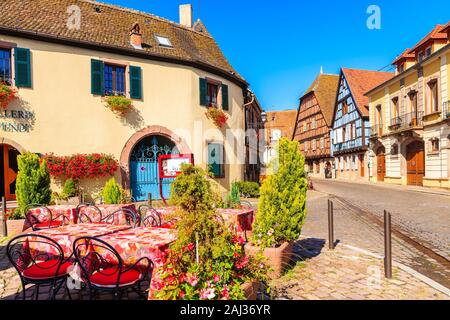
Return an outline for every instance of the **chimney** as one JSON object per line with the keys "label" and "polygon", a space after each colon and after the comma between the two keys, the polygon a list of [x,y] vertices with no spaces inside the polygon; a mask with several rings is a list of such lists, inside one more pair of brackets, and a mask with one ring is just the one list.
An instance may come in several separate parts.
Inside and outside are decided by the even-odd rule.
{"label": "chimney", "polygon": [[136,49],[142,49],[142,35],[140,31],[140,25],[137,23],[135,23],[131,31],[130,36],[130,44]]}
{"label": "chimney", "polygon": [[187,27],[192,28],[193,24],[193,9],[191,4],[183,4],[185,5],[180,5],[179,9],[180,15],[180,24]]}

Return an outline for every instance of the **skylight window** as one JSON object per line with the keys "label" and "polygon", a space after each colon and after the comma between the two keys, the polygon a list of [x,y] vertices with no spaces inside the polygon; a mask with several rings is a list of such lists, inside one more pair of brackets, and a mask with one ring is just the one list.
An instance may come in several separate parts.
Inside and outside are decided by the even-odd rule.
{"label": "skylight window", "polygon": [[165,47],[173,47],[173,46],[171,42],[167,37],[161,36],[156,35],[155,37],[159,45]]}

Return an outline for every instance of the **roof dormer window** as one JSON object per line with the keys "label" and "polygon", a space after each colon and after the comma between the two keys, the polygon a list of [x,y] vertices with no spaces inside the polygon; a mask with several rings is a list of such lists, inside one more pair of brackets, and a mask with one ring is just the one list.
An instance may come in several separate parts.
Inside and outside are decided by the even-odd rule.
{"label": "roof dormer window", "polygon": [[432,52],[432,48],[431,46],[429,47],[425,50],[425,58],[431,56]]}
{"label": "roof dormer window", "polygon": [[173,46],[171,42],[168,38],[163,36],[155,35],[156,41],[157,41],[159,46],[170,48],[173,48]]}

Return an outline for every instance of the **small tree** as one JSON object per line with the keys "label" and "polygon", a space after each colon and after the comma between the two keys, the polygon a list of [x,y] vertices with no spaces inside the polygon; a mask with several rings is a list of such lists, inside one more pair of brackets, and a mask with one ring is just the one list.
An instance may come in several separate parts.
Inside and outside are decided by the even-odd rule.
{"label": "small tree", "polygon": [[283,138],[279,141],[278,150],[278,156],[271,165],[272,165],[276,173],[268,177],[264,182],[260,190],[261,194],[259,202],[259,208],[255,223],[253,235],[253,242],[263,247],[275,247],[279,246],[284,242],[290,242],[298,239],[307,213],[306,206],[307,181],[304,169],[304,156],[300,153],[298,142]]}
{"label": "small tree", "polygon": [[104,203],[107,204],[119,204],[122,202],[123,198],[123,191],[119,184],[118,184],[114,178],[108,180],[104,187],[102,191],[102,195]]}
{"label": "small tree", "polygon": [[20,212],[25,213],[26,206],[33,204],[47,205],[51,202],[50,175],[45,160],[40,163],[40,159],[37,155],[30,153],[26,153],[18,156],[18,169],[19,169],[16,182],[16,194]]}
{"label": "small tree", "polygon": [[79,193],[79,191],[76,182],[72,179],[70,178],[65,181],[62,194],[63,198],[68,199],[74,197],[76,197]]}

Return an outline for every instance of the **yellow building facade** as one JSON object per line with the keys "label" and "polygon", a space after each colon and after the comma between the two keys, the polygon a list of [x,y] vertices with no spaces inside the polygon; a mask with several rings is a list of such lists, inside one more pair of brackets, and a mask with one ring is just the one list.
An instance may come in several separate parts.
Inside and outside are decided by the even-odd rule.
{"label": "yellow building facade", "polygon": [[[219,171],[215,179],[221,191],[225,192],[233,181],[243,179],[245,158],[244,133],[245,125],[244,107],[247,83],[230,65],[201,22],[192,23],[192,10],[182,9],[181,25],[152,15],[93,2],[80,0],[76,1],[58,1],[51,13],[52,21],[45,22],[45,17],[39,16],[40,24],[34,25],[32,16],[23,25],[10,19],[21,12],[13,3],[1,3],[0,8],[0,49],[9,65],[0,70],[13,87],[18,87],[18,97],[0,114],[0,143],[3,153],[3,194],[13,195],[14,170],[7,163],[16,161],[9,158],[26,151],[41,154],[52,153],[59,156],[95,153],[111,154],[119,161],[120,169],[116,174],[117,180],[132,191],[136,200],[143,200],[150,189],[157,198],[155,186],[149,189],[146,183],[159,183],[156,172],[139,178],[139,170],[154,170],[155,166],[136,168],[138,161],[155,163],[157,156],[165,152],[175,152],[183,154],[194,154],[195,163],[206,169],[212,163],[219,163]],[[122,117],[106,107],[107,87],[132,100],[133,108]],[[205,114],[206,110],[213,107],[220,109],[229,117],[225,127],[217,128]],[[81,29],[67,30],[66,24],[71,15],[67,8],[75,4],[81,12]],[[35,15],[44,12],[45,1],[30,0],[28,14]],[[94,193],[104,184],[105,178],[92,181],[82,181],[82,187]],[[100,79],[95,77],[95,65],[103,67]],[[98,79],[102,90],[100,94],[92,93]],[[21,52],[28,58],[28,65],[22,63]],[[132,70],[138,70],[138,80],[131,75]],[[28,68],[28,74],[19,75]],[[54,20],[59,11],[61,18]]]}
{"label": "yellow building facade", "polygon": [[446,188],[450,188],[450,118],[449,99],[450,85],[449,81],[450,59],[450,22],[446,25],[438,25],[425,37],[411,49],[407,50],[392,63],[397,68],[395,77],[368,91],[371,128],[370,150],[371,170],[371,181],[395,184]]}

